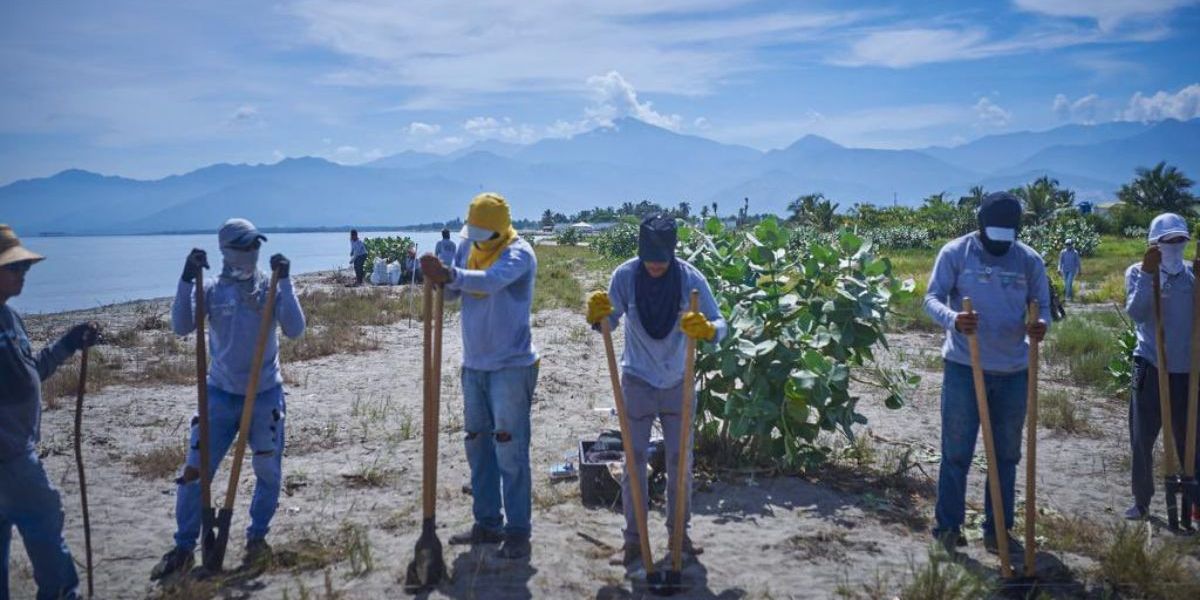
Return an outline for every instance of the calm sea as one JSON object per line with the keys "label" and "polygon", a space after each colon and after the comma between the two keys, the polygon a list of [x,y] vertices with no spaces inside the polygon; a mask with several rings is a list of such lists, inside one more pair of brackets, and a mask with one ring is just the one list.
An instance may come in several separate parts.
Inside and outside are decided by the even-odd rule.
{"label": "calm sea", "polygon": [[[214,233],[202,235],[105,236],[101,237],[22,237],[23,244],[48,258],[34,266],[28,274],[22,295],[9,301],[21,313],[55,312],[129,301],[174,295],[185,257],[194,246],[208,250],[211,272],[219,272],[221,260],[217,244],[217,237]],[[349,267],[349,233],[270,233],[260,252],[260,266],[265,272],[270,254],[281,252],[290,259],[295,274]],[[364,233],[367,238],[391,235],[405,235],[415,240],[421,251],[431,250],[440,236],[438,232]]]}

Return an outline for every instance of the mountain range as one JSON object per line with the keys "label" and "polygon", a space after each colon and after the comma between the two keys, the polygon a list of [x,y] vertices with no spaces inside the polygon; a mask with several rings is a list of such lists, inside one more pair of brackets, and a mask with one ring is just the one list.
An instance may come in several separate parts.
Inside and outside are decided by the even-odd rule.
{"label": "mountain range", "polygon": [[990,135],[959,146],[897,150],[850,148],[811,134],[783,149],[764,151],[673,132],[630,118],[565,139],[545,139],[525,146],[490,140],[444,155],[407,151],[353,167],[311,157],[289,158],[273,164],[218,164],[157,180],[137,180],[73,169],[44,178],[22,180],[0,187],[0,221],[12,224],[21,233],[134,233],[213,229],[228,216],[243,216],[264,227],[311,227],[435,222],[463,216],[467,201],[481,190],[496,190],[509,197],[516,217],[536,218],[545,209],[569,214],[587,208],[650,200],[669,206],[685,200],[695,207],[716,203],[727,214],[749,197],[751,212],[783,212],[790,199],[817,191],[846,207],[858,202],[915,205],[933,193],[963,194],[975,184],[991,190],[1012,188],[1046,174],[1075,191],[1079,200],[1108,201],[1137,168],[1165,160],[1193,177],[1200,175],[1200,120],[1067,125],[1046,131]]}

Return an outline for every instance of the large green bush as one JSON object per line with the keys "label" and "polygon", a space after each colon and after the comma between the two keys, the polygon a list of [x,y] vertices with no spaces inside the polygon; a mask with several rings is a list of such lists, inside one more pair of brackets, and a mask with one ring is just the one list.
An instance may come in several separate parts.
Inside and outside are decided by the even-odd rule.
{"label": "large green bush", "polygon": [[859,235],[870,240],[876,248],[889,249],[926,249],[931,248],[932,236],[928,228],[913,226],[895,226],[866,230],[860,230]]}
{"label": "large green bush", "polygon": [[368,271],[376,258],[383,258],[387,263],[396,262],[405,257],[409,249],[414,246],[413,240],[405,236],[395,236],[393,237],[386,237],[364,238],[364,244],[367,250],[367,259]]}
{"label": "large green bush", "polygon": [[637,254],[638,225],[624,222],[615,225],[594,236],[590,242],[590,247],[599,254],[611,259],[622,260],[631,258]]}
{"label": "large green bush", "polygon": [[904,371],[884,368],[875,361],[874,348],[886,344],[884,327],[893,303],[912,293],[913,281],[897,282],[887,259],[875,256],[869,243],[845,230],[830,244],[819,236],[789,245],[791,235],[773,218],[767,218],[751,231],[726,231],[716,219],[710,219],[703,230],[680,229],[680,254],[705,274],[729,323],[730,333],[719,345],[703,344],[697,363],[702,442],[718,445],[729,460],[802,468],[820,463],[831,450],[821,445],[819,433],[839,431],[852,439],[854,426],[867,421],[856,409],[860,398],[850,392],[851,379],[883,387],[887,407],[898,408],[904,403],[904,393],[917,379]]}
{"label": "large green bush", "polygon": [[1056,264],[1058,254],[1065,246],[1065,240],[1073,239],[1076,250],[1083,256],[1092,256],[1100,242],[1099,233],[1084,216],[1074,211],[1063,211],[1041,224],[1024,227],[1021,231],[1022,240],[1032,247],[1047,260],[1049,264]]}

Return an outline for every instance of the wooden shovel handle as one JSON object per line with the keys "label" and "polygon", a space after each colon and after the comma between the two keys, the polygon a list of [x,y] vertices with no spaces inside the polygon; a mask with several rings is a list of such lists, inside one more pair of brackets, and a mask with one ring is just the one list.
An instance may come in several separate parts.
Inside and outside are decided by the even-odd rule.
{"label": "wooden shovel handle", "polygon": [[422,321],[423,327],[423,414],[422,445],[422,505],[424,520],[434,516],[436,507],[437,416],[435,399],[433,332],[433,284],[427,279],[423,285]]}
{"label": "wooden shovel handle", "polygon": [[639,537],[643,566],[649,576],[655,572],[648,535],[647,516],[643,502],[641,485],[643,468],[638,463],[634,454],[627,411],[620,382],[612,337],[610,319],[606,316],[599,322],[606,352],[609,375],[613,391],[615,408],[618,416],[627,476],[630,482],[629,486],[631,497],[629,501],[633,503],[636,525]]}
{"label": "wooden shovel handle", "polygon": [[[686,343],[680,428],[679,453],[677,472],[675,511],[671,542],[673,570],[679,572],[682,568],[682,549],[688,501],[687,494],[689,487],[688,460],[692,428],[695,385],[695,373],[696,341],[688,335]],[[694,289],[690,292],[689,311],[696,312],[699,308],[699,291]]]}
{"label": "wooden shovel handle", "polygon": [[1173,430],[1173,414],[1171,409],[1169,373],[1165,343],[1165,329],[1163,320],[1161,284],[1160,271],[1155,271],[1152,276],[1154,323],[1155,330],[1157,363],[1156,368],[1159,394],[1165,467],[1166,476],[1177,475],[1179,471],[1179,463]]}
{"label": "wooden shovel handle", "polygon": [[209,447],[210,433],[207,388],[207,359],[205,323],[207,310],[203,278],[198,276],[196,280],[195,301],[196,351],[197,403],[198,427],[198,445],[202,507],[206,509],[212,508],[210,472],[210,452]]}
{"label": "wooden shovel handle", "polygon": [[[1198,406],[1200,394],[1200,292],[1193,286],[1193,302],[1191,340],[1191,357],[1188,392],[1188,408],[1186,426],[1184,469],[1185,477],[1194,478],[1196,474],[1196,458]],[[1200,261],[1200,241],[1196,247],[1195,264]]]}
{"label": "wooden shovel handle", "polygon": [[[1003,578],[1012,578],[1012,571],[1008,549],[1008,533],[1000,485],[985,382],[981,361],[978,341],[976,333],[966,334],[972,366],[975,393],[981,428],[983,435],[988,468],[988,480],[991,497],[995,530],[1001,564],[1001,570]],[[962,304],[963,310],[968,313],[974,313],[971,299],[964,296]]]}
{"label": "wooden shovel handle", "polygon": [[253,415],[253,411],[268,338],[274,325],[273,314],[279,279],[279,271],[273,269],[265,306],[263,310],[244,400],[242,413],[240,419],[233,460],[223,508],[228,511],[232,510],[235,501],[237,488]]}
{"label": "wooden shovel handle", "polygon": [[[1036,475],[1038,411],[1039,342],[1031,338],[1028,353],[1027,417],[1026,432],[1027,449],[1026,453],[1025,544],[1024,568],[1026,577],[1032,577],[1035,573],[1036,540],[1035,536],[1037,511],[1036,506]],[[1027,325],[1037,324],[1039,317],[1039,303],[1035,300],[1028,304]]]}
{"label": "wooden shovel handle", "polygon": [[85,538],[87,586],[89,599],[94,596],[93,573],[93,559],[86,477],[82,452],[82,416],[88,367],[89,348],[85,345],[81,351],[80,365],[74,421],[74,451],[78,474],[82,514]]}

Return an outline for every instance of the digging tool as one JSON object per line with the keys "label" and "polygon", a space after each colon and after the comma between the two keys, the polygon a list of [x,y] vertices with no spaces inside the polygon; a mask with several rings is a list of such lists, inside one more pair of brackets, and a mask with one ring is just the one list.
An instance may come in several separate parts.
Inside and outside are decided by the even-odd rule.
{"label": "digging tool", "polygon": [[648,535],[646,508],[643,503],[641,482],[645,465],[639,465],[634,454],[627,411],[619,378],[618,369],[611,332],[611,324],[607,316],[600,321],[600,325],[605,347],[616,412],[618,417],[625,460],[625,467],[629,477],[631,498],[634,508],[635,519],[640,542],[642,563],[646,573],[647,583],[652,592],[658,593],[664,586],[664,574],[655,570]]}
{"label": "digging tool", "polygon": [[[681,414],[679,457],[677,467],[676,495],[674,520],[671,541],[672,569],[666,573],[667,584],[674,592],[682,589],[683,540],[685,531],[689,489],[688,464],[690,441],[693,425],[693,408],[695,389],[695,375],[696,340],[688,336],[686,342]],[[699,300],[699,291],[695,289],[690,292],[689,311],[694,312],[698,310]]]}
{"label": "digging tool", "polygon": [[[1191,530],[1192,524],[1192,511],[1195,506],[1200,505],[1200,485],[1196,478],[1196,440],[1198,401],[1200,394],[1200,292],[1193,287],[1193,317],[1190,343],[1191,357],[1188,392],[1188,410],[1186,420],[1186,428],[1184,466],[1183,478],[1181,483],[1183,494],[1183,502],[1181,519],[1183,528]],[[1200,244],[1198,242],[1192,271],[1196,272],[1195,266],[1200,265]]]}
{"label": "digging tool", "polygon": [[[1025,539],[1024,575],[1027,580],[1035,577],[1036,539],[1035,534],[1037,513],[1036,502],[1036,480],[1038,401],[1039,351],[1039,341],[1030,339],[1028,354],[1027,414],[1026,433],[1027,448],[1026,452],[1025,513],[1024,535]],[[1028,304],[1027,325],[1035,325],[1039,320],[1039,303],[1035,300]]]}
{"label": "digging tool", "polygon": [[207,308],[203,281],[202,277],[197,277],[195,295],[196,353],[198,433],[198,442],[201,500],[201,563],[205,570],[220,570],[220,561],[214,553],[216,538],[214,527],[216,517],[211,495],[211,484],[210,429],[207,387],[207,357],[205,324]]}
{"label": "digging tool", "polygon": [[[440,387],[440,369],[444,303],[442,286],[436,286],[427,279],[424,284],[423,297],[423,319],[424,323],[423,340],[423,449],[422,493],[423,515],[422,532],[416,543],[413,559],[408,566],[404,585],[406,592],[415,594],[437,586],[445,574],[445,565],[441,543],[436,534],[436,497]],[[433,313],[436,296],[436,322]]]}
{"label": "digging tool", "polygon": [[[1008,531],[1005,516],[993,435],[990,419],[984,374],[982,368],[977,333],[966,334],[968,342],[973,374],[974,387],[981,428],[982,429],[988,466],[988,480],[996,538],[1001,565],[1001,576],[1008,580],[1013,576],[1008,549]],[[968,313],[974,313],[970,298],[964,297],[962,303],[963,310]]]}
{"label": "digging tool", "polygon": [[204,557],[204,568],[209,574],[221,571],[229,537],[233,509],[252,419],[258,384],[269,334],[274,326],[273,311],[276,298],[279,278],[279,272],[276,268],[272,273],[265,306],[264,306],[244,400],[226,494],[224,502],[215,519],[216,533],[211,552]]}
{"label": "digging tool", "polygon": [[79,378],[75,410],[74,427],[74,451],[78,473],[85,539],[88,598],[94,597],[93,570],[93,560],[90,523],[85,472],[82,451],[81,435],[82,429],[82,412],[86,385],[89,350],[85,344],[81,352]]}
{"label": "digging tool", "polygon": [[1178,530],[1179,526],[1178,497],[1181,491],[1181,483],[1177,453],[1173,431],[1173,418],[1170,394],[1169,374],[1166,355],[1162,306],[1160,270],[1153,272],[1153,306],[1155,321],[1157,368],[1157,380],[1159,394],[1165,466],[1164,487],[1168,518],[1168,525],[1171,530]]}

